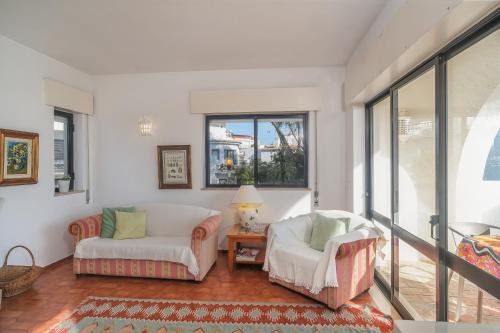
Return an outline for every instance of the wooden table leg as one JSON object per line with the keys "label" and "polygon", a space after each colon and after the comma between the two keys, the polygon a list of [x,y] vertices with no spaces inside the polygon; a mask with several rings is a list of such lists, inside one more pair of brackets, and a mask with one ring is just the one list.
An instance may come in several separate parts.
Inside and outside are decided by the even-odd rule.
{"label": "wooden table leg", "polygon": [[235,250],[235,245],[233,240],[232,239],[228,239],[228,263],[227,261],[228,267],[228,271],[233,273],[235,256],[234,252]]}

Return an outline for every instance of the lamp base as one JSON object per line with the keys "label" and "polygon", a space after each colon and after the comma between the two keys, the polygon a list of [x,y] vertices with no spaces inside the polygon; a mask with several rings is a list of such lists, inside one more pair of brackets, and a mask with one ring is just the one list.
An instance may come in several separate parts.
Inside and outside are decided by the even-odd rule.
{"label": "lamp base", "polygon": [[239,207],[238,210],[240,221],[241,226],[246,229],[251,229],[253,225],[254,226],[258,219],[258,209],[254,207]]}

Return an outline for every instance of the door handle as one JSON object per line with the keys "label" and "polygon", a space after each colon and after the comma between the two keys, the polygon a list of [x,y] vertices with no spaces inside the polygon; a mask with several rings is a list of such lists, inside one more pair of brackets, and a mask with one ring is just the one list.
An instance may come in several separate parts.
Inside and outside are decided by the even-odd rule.
{"label": "door handle", "polygon": [[433,240],[438,240],[439,238],[439,228],[438,230],[434,229],[439,225],[439,215],[432,215],[430,218],[429,222],[431,225],[431,238],[435,239]]}

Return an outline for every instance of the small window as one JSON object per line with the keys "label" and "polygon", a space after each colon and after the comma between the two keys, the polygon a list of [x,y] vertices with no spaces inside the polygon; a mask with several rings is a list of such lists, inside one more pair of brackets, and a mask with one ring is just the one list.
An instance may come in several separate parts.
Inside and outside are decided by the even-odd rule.
{"label": "small window", "polygon": [[73,156],[73,130],[74,132],[73,116],[71,113],[55,110],[54,113],[54,172],[56,191],[58,191],[57,184],[57,180],[67,176],[71,176],[70,189],[73,189],[74,183]]}
{"label": "small window", "polygon": [[220,151],[217,149],[212,149],[211,154],[211,159],[214,161],[219,161],[220,159]]}
{"label": "small window", "polygon": [[[308,118],[307,114],[273,115],[246,115],[206,116],[206,167],[206,187],[236,187],[243,184],[252,184],[262,187],[308,187],[307,166],[307,124]],[[223,160],[219,154],[219,151],[223,151]]]}

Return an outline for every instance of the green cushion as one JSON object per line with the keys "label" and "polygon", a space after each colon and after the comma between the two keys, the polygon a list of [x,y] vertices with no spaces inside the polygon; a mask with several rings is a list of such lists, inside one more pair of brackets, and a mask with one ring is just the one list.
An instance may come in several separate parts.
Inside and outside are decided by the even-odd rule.
{"label": "green cushion", "polygon": [[104,208],[102,214],[102,219],[101,232],[100,236],[103,238],[112,238],[115,232],[116,217],[115,214],[116,211],[129,212],[135,212],[135,207],[118,207],[116,208]]}
{"label": "green cushion", "polygon": [[310,247],[319,251],[324,251],[325,244],[330,238],[342,235],[348,232],[350,222],[350,218],[330,217],[325,216],[317,213],[313,226],[311,239],[310,243]]}
{"label": "green cushion", "polygon": [[142,211],[136,212],[126,212],[116,211],[116,229],[112,239],[116,240],[141,238],[145,237],[146,223],[146,212]]}

